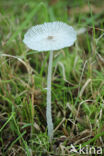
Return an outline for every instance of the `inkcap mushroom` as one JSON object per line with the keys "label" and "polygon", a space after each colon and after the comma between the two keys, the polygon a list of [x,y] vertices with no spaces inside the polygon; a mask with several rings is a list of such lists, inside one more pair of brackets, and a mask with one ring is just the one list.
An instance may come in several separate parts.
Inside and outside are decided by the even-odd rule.
{"label": "inkcap mushroom", "polygon": [[50,141],[52,140],[53,136],[53,124],[52,120],[51,105],[51,83],[52,67],[53,55],[53,51],[58,50],[63,48],[72,46],[74,43],[76,39],[76,33],[74,29],[72,27],[65,23],[63,22],[57,21],[55,22],[49,22],[39,25],[34,26],[29,29],[24,36],[23,42],[27,45],[27,47],[33,50],[40,51],[38,52],[45,51],[50,51],[49,62],[48,70],[47,83],[47,103],[46,114],[48,130],[48,134]]}

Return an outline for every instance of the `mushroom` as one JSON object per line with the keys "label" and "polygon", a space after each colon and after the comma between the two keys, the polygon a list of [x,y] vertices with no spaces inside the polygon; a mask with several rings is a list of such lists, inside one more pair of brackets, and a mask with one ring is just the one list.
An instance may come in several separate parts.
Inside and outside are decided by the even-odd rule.
{"label": "mushroom", "polygon": [[51,105],[51,80],[52,70],[53,52],[54,50],[58,50],[64,48],[64,47],[68,47],[72,46],[76,39],[76,33],[74,29],[72,27],[65,23],[58,21],[54,22],[50,22],[39,25],[34,26],[29,29],[24,36],[23,42],[27,45],[30,49],[40,51],[50,51],[49,62],[48,70],[47,83],[47,103],[46,114],[48,130],[48,134],[50,141],[52,140],[53,136],[53,124],[52,120]]}

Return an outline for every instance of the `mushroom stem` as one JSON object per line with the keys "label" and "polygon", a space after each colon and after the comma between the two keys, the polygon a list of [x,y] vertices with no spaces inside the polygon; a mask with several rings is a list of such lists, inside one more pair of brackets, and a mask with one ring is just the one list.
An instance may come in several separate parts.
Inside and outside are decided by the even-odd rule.
{"label": "mushroom stem", "polygon": [[47,83],[47,103],[46,114],[47,122],[48,130],[48,134],[50,141],[50,143],[53,137],[53,124],[52,120],[51,105],[51,82],[52,68],[53,55],[53,51],[50,51],[49,62],[48,70]]}

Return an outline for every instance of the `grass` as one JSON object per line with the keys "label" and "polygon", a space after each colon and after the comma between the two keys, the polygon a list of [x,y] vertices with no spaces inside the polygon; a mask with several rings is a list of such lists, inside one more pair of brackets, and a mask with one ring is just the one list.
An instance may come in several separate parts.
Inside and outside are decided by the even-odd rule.
{"label": "grass", "polygon": [[[29,0],[23,1],[17,0],[5,1],[1,0],[0,3],[0,155],[4,156],[9,155],[17,155],[22,156],[26,155],[30,156],[59,155],[74,155],[74,153],[70,153],[70,148],[71,144],[75,145],[78,148],[81,143],[83,147],[87,145],[97,147],[102,147],[104,155],[104,43],[104,13],[103,9],[104,3],[92,0],[86,1],[81,0],[69,1],[51,1],[47,0],[45,1],[35,0],[37,1]],[[52,144],[49,143],[47,135],[47,129],[45,111],[46,113],[46,89],[48,60],[49,56],[48,52],[39,53],[36,51],[29,50],[22,42],[23,36],[27,29],[34,25],[43,23],[47,21],[54,21],[56,20],[63,21],[74,27],[78,32],[77,40],[74,46],[58,51],[54,52],[52,83],[52,111],[54,126],[54,138]],[[80,34],[80,31],[85,27],[85,32]]]}

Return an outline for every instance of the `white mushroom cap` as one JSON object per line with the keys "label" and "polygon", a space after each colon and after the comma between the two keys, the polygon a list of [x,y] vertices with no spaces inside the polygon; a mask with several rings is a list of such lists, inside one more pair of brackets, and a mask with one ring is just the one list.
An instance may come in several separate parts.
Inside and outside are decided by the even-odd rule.
{"label": "white mushroom cap", "polygon": [[24,38],[23,42],[31,49],[39,51],[46,51],[53,50],[57,50],[61,49],[65,47],[69,47],[73,44],[76,39],[76,33],[74,29],[72,27],[65,23],[61,22],[57,21],[59,22],[52,22],[46,23],[39,25],[34,26],[29,29],[26,33],[24,37]]}

